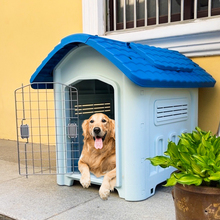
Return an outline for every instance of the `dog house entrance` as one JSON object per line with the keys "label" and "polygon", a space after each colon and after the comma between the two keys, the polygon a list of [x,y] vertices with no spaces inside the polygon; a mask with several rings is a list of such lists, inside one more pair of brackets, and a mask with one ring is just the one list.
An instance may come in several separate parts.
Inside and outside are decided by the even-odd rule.
{"label": "dog house entrance", "polygon": [[81,126],[83,121],[89,118],[92,114],[100,112],[104,113],[113,120],[114,118],[114,91],[113,87],[98,80],[84,80],[68,86],[60,83],[36,83],[24,86],[15,90],[16,123],[17,125],[17,141],[18,157],[19,173],[26,176],[34,174],[78,174],[78,162],[83,146],[83,139]]}
{"label": "dog house entrance", "polygon": [[76,114],[78,114],[80,127],[79,129],[80,145],[82,150],[83,143],[82,128],[81,126],[84,120],[89,118],[92,114],[97,113],[102,113],[106,114],[109,118],[114,119],[114,90],[112,86],[103,82],[99,80],[82,80],[82,81],[72,84],[73,87],[77,88],[79,100],[78,111]]}
{"label": "dog house entrance", "polygon": [[77,112],[78,110],[78,92],[76,88],[58,83],[35,83],[25,86],[23,86],[15,91],[16,122],[17,126],[17,138],[18,158],[19,172],[21,175],[42,174],[58,174],[71,173],[77,170],[78,161],[81,151],[79,144],[80,141],[78,133],[79,129],[79,120]]}

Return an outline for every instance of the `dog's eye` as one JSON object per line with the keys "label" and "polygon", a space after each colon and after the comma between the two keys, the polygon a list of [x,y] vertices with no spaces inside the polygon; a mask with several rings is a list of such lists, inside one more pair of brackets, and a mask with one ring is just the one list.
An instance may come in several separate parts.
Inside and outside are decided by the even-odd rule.
{"label": "dog's eye", "polygon": [[94,123],[94,120],[91,120],[90,123]]}
{"label": "dog's eye", "polygon": [[105,123],[107,121],[104,119],[102,119],[102,122]]}

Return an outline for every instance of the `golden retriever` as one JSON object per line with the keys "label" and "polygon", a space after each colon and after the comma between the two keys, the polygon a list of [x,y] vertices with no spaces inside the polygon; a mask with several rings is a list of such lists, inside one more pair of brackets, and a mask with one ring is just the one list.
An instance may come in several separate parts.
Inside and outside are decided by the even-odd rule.
{"label": "golden retriever", "polygon": [[110,190],[113,190],[116,183],[116,167],[115,144],[115,122],[104,114],[100,113],[92,115],[89,119],[84,121],[82,125],[84,140],[84,144],[82,152],[78,163],[78,167],[81,174],[80,183],[84,188],[88,188],[91,184],[90,175],[90,171],[97,177],[104,176],[103,181],[99,190],[99,194],[102,199],[106,200],[110,194]]}

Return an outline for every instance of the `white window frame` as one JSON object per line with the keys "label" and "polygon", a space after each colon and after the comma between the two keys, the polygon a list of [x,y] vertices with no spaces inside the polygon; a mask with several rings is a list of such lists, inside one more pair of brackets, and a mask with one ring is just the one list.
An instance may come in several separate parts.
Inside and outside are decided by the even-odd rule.
{"label": "white window frame", "polygon": [[162,24],[158,26],[142,27],[134,29],[117,31],[115,32],[105,32],[105,0],[82,0],[83,16],[83,33],[101,36],[116,40],[128,42],[135,42],[152,46],[158,46],[163,48],[167,48],[179,51],[180,52],[189,57],[207,56],[216,55],[220,55],[220,16],[216,16],[205,18],[198,19],[194,20],[190,20],[179,22],[175,22],[168,24]]}

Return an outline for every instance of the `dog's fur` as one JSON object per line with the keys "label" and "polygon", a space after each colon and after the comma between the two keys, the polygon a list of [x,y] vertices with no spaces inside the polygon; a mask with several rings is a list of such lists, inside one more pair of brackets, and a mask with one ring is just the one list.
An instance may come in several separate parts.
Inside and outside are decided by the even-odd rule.
{"label": "dog's fur", "polygon": [[[90,171],[97,177],[104,176],[102,184],[99,190],[99,194],[102,199],[107,199],[110,193],[110,190],[113,190],[116,183],[116,168],[115,145],[115,122],[104,114],[99,113],[93,115],[87,120],[84,121],[82,125],[83,131],[84,140],[84,144],[83,148],[78,164],[79,171],[81,172],[81,177],[80,181],[81,185],[85,188],[89,187],[91,183],[90,176]],[[95,145],[95,140],[97,141]]]}

